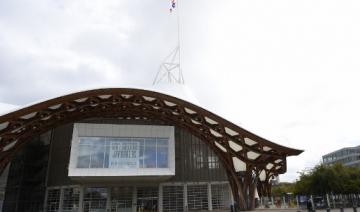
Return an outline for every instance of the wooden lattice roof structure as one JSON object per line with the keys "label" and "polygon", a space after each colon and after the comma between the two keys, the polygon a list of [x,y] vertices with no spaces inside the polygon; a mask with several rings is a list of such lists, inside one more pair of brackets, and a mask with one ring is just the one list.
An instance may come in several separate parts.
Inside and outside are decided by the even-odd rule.
{"label": "wooden lattice roof structure", "polygon": [[227,172],[234,196],[241,209],[251,209],[252,205],[245,196],[254,195],[252,191],[257,185],[260,192],[264,195],[268,193],[266,187],[271,177],[286,172],[286,157],[300,154],[303,151],[282,146],[265,139],[234,124],[205,109],[175,97],[152,91],[138,89],[120,88],[110,88],[85,91],[63,96],[35,104],[0,116],[0,171],[4,169],[11,159],[13,155],[35,136],[61,125],[89,118],[109,117],[122,119],[149,120],[159,120],[165,123],[186,129],[195,135],[212,148],[222,162]]}

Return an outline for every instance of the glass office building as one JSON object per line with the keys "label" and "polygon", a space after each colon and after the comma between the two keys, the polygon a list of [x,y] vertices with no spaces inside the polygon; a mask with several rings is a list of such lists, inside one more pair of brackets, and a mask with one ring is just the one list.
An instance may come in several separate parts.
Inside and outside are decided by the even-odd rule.
{"label": "glass office building", "polygon": [[326,165],[332,165],[338,163],[339,163],[345,166],[352,167],[360,167],[360,146],[355,146],[357,147],[351,147],[343,148],[341,149],[327,154],[322,157],[323,159],[323,163]]}

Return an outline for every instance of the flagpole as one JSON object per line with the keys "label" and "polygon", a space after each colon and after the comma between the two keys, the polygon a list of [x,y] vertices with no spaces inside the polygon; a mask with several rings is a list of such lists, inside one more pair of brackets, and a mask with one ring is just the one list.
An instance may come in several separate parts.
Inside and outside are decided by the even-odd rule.
{"label": "flagpole", "polygon": [[182,76],[181,61],[181,56],[180,39],[180,4],[180,0],[177,0],[176,5],[177,3],[177,8],[176,13],[177,11],[177,26],[178,30],[177,28],[178,34],[178,46],[179,62],[179,81],[183,83],[184,83],[183,74]]}

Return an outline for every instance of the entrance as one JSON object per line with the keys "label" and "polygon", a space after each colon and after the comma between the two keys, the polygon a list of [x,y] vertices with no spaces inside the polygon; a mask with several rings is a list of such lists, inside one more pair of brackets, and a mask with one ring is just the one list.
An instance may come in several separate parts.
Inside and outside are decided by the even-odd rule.
{"label": "entrance", "polygon": [[86,188],[85,189],[84,196],[84,200],[83,204],[84,208],[84,212],[106,212],[106,204],[108,195],[107,190],[107,188],[101,187],[88,187]]}
{"label": "entrance", "polygon": [[84,212],[106,212],[106,203],[104,204],[99,202],[91,201],[88,201],[84,202]]}
{"label": "entrance", "polygon": [[112,187],[111,190],[111,212],[132,212],[132,205],[133,187]]}
{"label": "entrance", "polygon": [[128,201],[118,201],[116,204],[116,210],[114,211],[119,212],[130,212],[132,211],[131,204],[130,202],[130,205]]}
{"label": "entrance", "polygon": [[158,187],[138,187],[137,190],[137,212],[157,212],[158,210]]}

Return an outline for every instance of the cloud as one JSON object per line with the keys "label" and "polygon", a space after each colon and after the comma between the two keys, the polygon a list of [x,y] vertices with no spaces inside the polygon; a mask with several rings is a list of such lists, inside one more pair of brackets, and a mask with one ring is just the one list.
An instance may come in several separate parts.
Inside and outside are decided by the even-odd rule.
{"label": "cloud", "polygon": [[238,1],[234,0],[223,2],[208,0],[192,1],[188,0],[180,1],[175,13],[169,13],[169,2],[132,0],[122,1],[80,0],[66,1],[40,0],[35,4],[29,0],[0,1],[0,101],[15,104],[24,104],[91,87],[136,87],[151,84],[161,62],[177,44],[177,12],[180,11],[181,20],[180,24],[181,60],[186,84],[194,92],[202,106],[259,135],[280,144],[306,150],[301,156],[288,158],[288,173],[280,179],[290,181],[294,180],[298,172],[319,162],[322,155],[342,147],[359,145],[360,136],[357,128],[360,118],[358,92],[360,88],[359,80],[360,56],[360,4],[356,1],[325,0],[315,1],[308,0],[300,1]]}

